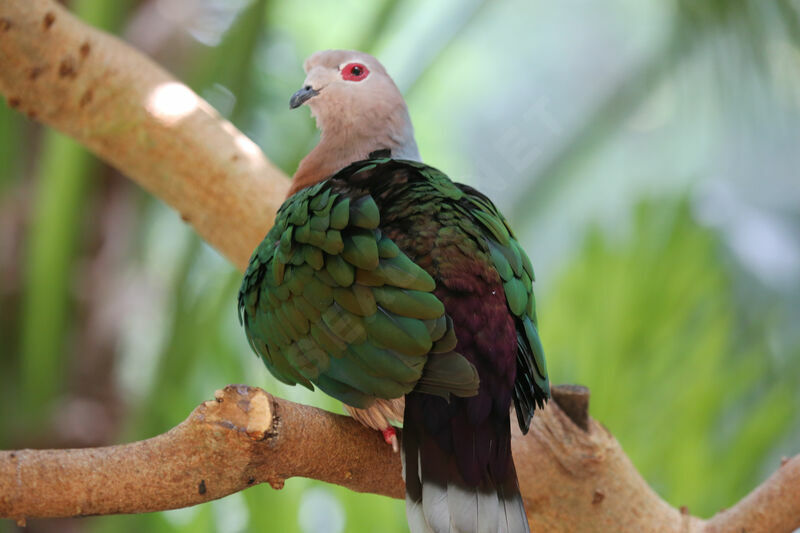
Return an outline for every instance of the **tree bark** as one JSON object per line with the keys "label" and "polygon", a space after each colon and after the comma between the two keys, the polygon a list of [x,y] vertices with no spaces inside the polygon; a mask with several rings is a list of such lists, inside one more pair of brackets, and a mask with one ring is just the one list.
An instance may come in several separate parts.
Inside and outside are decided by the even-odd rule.
{"label": "tree bark", "polygon": [[[288,189],[288,182],[254,144],[192,92],[144,56],[115,38],[84,25],[51,0],[3,0],[0,4],[0,90],[10,106],[71,136],[176,209],[197,232],[241,269],[269,227]],[[198,504],[266,481],[279,488],[287,477],[304,476],[339,484],[358,491],[403,497],[399,458],[375,434],[347,418],[272,397],[259,389],[230,385],[213,400],[197,407],[188,419],[167,433],[145,441],[110,447],[73,450],[27,450],[0,452],[0,516],[14,519],[155,511]],[[536,416],[529,436],[514,435],[513,449],[529,519],[533,530],[564,531],[789,532],[800,526],[800,455],[786,462],[763,484],[735,506],[705,521],[669,506],[645,483],[611,434],[587,415],[588,391],[572,388],[554,388],[554,401]]]}
{"label": "tree bark", "polygon": [[[24,450],[0,452],[0,518],[24,519],[157,511],[199,504],[266,482],[279,489],[287,478],[301,476],[333,483],[358,491],[402,498],[404,493],[399,454],[392,453],[379,434],[346,417],[277,398],[257,388],[234,384],[216,392],[215,399],[199,405],[185,421],[168,432],[145,441],[109,447],[66,450]],[[772,477],[734,507],[704,521],[667,505],[642,479],[611,434],[568,400],[578,395],[588,406],[588,391],[565,387],[554,387],[554,400],[536,416],[528,436],[513,435],[513,451],[531,528],[535,531],[704,532],[745,531],[749,533],[793,531],[800,523],[800,456],[785,462]],[[574,421],[586,420],[585,430]]]}
{"label": "tree bark", "polygon": [[186,420],[168,432],[148,440],[116,446],[66,450],[23,450],[0,453],[0,518],[51,517],[148,512],[189,506],[225,496],[254,484],[266,482],[279,489],[288,477],[302,476],[339,484],[355,490],[401,497],[404,491],[398,462],[378,432],[368,430],[352,419],[274,397],[257,388],[235,385],[216,392],[215,399],[199,405]]}
{"label": "tree bark", "polygon": [[269,229],[290,185],[284,174],[268,161],[258,147],[193,92],[144,55],[114,37],[86,25],[52,0],[1,0],[0,5],[0,89],[9,106],[72,137],[171,206],[206,240],[242,270],[246,267],[249,255]]}

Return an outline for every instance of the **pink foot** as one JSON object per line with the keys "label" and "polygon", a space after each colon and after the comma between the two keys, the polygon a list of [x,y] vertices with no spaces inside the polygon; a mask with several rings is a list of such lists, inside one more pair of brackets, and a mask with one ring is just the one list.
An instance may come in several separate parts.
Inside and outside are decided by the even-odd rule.
{"label": "pink foot", "polygon": [[387,428],[382,430],[382,434],[384,439],[386,443],[391,445],[393,450],[395,453],[399,451],[398,441],[395,428],[391,426]]}

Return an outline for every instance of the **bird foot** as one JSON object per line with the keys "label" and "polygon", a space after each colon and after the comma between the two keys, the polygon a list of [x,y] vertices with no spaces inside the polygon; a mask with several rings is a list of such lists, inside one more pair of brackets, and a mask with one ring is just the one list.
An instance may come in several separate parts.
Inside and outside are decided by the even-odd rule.
{"label": "bird foot", "polygon": [[397,453],[399,450],[399,446],[395,428],[393,426],[389,426],[389,427],[382,430],[381,432],[386,443],[392,446],[393,452]]}

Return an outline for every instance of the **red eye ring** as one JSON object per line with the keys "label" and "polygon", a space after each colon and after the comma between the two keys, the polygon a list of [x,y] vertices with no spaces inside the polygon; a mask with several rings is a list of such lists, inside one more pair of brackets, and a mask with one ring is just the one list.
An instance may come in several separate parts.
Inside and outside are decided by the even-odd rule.
{"label": "red eye ring", "polygon": [[369,70],[364,64],[355,62],[353,63],[349,63],[341,69],[341,73],[342,79],[349,81],[361,81],[369,75]]}

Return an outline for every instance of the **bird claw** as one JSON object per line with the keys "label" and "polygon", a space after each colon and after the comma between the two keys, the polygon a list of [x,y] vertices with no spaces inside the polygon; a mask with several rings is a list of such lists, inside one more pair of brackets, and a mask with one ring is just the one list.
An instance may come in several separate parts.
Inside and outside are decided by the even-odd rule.
{"label": "bird claw", "polygon": [[397,453],[399,450],[399,446],[395,428],[391,426],[387,428],[382,430],[381,432],[386,443],[391,445],[393,452]]}

